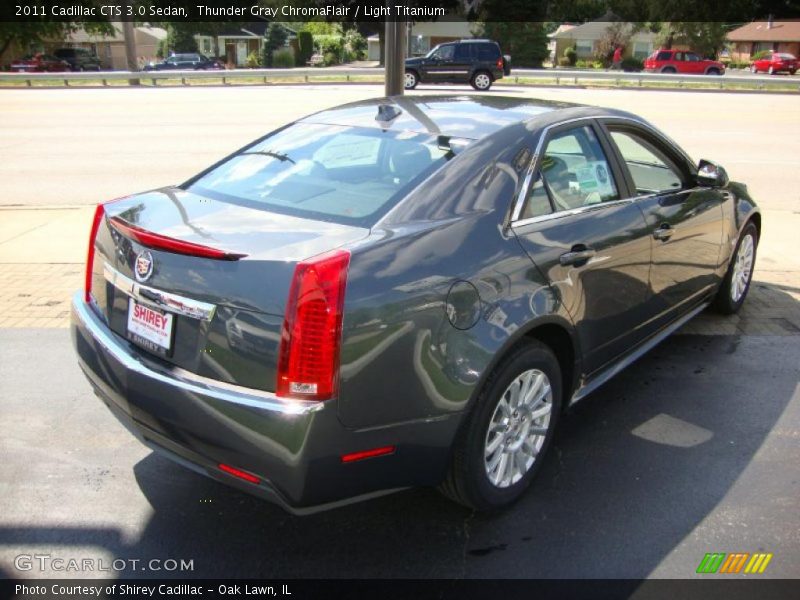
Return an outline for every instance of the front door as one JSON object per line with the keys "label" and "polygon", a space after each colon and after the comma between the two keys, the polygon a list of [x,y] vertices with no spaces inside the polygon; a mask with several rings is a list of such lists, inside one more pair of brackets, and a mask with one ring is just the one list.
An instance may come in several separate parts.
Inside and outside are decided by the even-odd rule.
{"label": "front door", "polygon": [[583,120],[575,124],[561,126],[548,132],[532,183],[527,191],[523,207],[512,228],[530,258],[555,289],[573,320],[581,347],[586,372],[590,374],[643,340],[641,308],[647,300],[651,250],[649,234],[643,215],[634,199],[627,198],[625,178],[599,128],[593,120]]}
{"label": "front door", "polygon": [[688,160],[676,154],[671,145],[651,131],[630,123],[608,121],[606,125],[610,134],[610,138],[625,165],[630,187],[636,190],[636,201],[644,213],[653,246],[653,262],[650,277],[651,296],[648,311],[654,319],[651,329],[658,329],[696,304],[720,282],[719,265],[723,232],[722,195],[718,190],[696,186],[691,166]]}
{"label": "front door", "polygon": [[455,44],[443,44],[437,48],[430,58],[426,59],[424,67],[426,74],[426,79],[431,82],[439,82],[450,81],[454,75],[454,66]]}

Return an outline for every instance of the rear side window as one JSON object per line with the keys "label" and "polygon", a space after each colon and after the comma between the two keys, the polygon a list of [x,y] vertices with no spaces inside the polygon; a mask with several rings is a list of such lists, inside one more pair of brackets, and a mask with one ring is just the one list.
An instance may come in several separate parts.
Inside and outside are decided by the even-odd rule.
{"label": "rear side window", "polygon": [[456,60],[470,60],[472,56],[472,47],[468,44],[460,44],[455,47],[455,52],[454,56]]}
{"label": "rear side window", "polygon": [[664,61],[666,61],[671,60],[672,56],[672,52],[659,52],[657,56],[657,60]]}
{"label": "rear side window", "polygon": [[500,57],[500,50],[496,45],[492,44],[477,44],[477,56],[479,60],[483,60],[490,61],[495,60]]}
{"label": "rear side window", "polygon": [[190,182],[184,188],[199,194],[230,202],[306,218],[370,227],[422,180],[444,164],[451,155],[439,148],[436,138],[428,134],[310,123],[296,123],[246,148],[220,165]]}

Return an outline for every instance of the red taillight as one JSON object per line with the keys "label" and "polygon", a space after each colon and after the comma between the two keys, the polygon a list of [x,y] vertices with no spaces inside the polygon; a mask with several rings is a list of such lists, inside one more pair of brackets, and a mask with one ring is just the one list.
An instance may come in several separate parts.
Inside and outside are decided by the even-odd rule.
{"label": "red taillight", "polygon": [[221,463],[217,465],[219,469],[233,476],[253,484],[259,484],[261,479],[251,474],[231,466]]}
{"label": "red taillight", "polygon": [[389,455],[395,453],[395,446],[387,446],[346,454],[340,457],[343,463],[348,463],[374,457]]}
{"label": "red taillight", "polygon": [[343,250],[336,250],[302,262],[296,266],[289,294],[282,331],[279,354],[276,390],[277,396],[317,400],[326,400],[335,396],[338,390],[339,352],[345,290],[350,253]]}
{"label": "red taillight", "polygon": [[147,247],[172,253],[219,260],[237,260],[246,256],[246,254],[234,253],[166,236],[151,232],[134,225],[130,224],[118,217],[111,217],[109,220],[112,226],[124,235]]}
{"label": "red taillight", "polygon": [[91,294],[93,274],[93,266],[95,251],[95,242],[100,225],[104,219],[105,213],[104,206],[100,204],[96,206],[91,228],[87,255],[87,259],[85,275],[84,298],[88,304],[91,300]]}
{"label": "red taillight", "polygon": [[503,69],[504,67],[504,61],[502,57],[500,58],[498,58],[496,65],[498,69]]}

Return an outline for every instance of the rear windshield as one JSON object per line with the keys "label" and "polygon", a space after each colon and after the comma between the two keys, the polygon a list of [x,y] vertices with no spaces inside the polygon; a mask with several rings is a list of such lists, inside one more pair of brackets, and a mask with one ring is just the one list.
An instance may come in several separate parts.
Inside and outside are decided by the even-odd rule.
{"label": "rear windshield", "polygon": [[449,159],[450,153],[438,147],[436,137],[420,133],[297,122],[249,146],[184,186],[190,191],[220,200],[311,219],[370,227],[421,181]]}

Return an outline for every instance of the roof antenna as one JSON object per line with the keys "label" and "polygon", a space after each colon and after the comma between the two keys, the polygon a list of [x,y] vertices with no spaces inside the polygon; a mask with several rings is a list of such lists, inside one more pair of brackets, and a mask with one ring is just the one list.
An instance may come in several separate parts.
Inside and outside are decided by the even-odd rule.
{"label": "roof antenna", "polygon": [[375,118],[376,121],[383,122],[389,122],[393,120],[399,116],[403,111],[399,108],[393,105],[385,104],[380,104],[378,107],[378,113]]}

